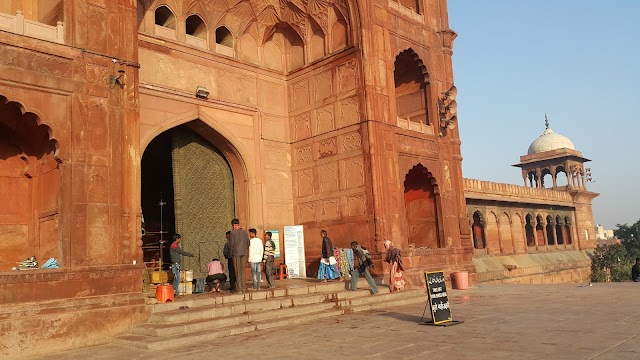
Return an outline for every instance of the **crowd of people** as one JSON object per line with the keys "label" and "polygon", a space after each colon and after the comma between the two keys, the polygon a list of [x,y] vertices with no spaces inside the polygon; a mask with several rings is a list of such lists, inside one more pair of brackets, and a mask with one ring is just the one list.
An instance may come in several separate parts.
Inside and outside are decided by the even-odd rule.
{"label": "crowd of people", "polygon": [[[226,260],[229,275],[228,280],[225,272],[225,264],[215,257],[208,265],[208,275],[205,280],[211,292],[219,292],[229,279],[229,292],[234,293],[242,293],[261,289],[263,269],[266,276],[266,289],[275,289],[274,272],[275,268],[274,263],[276,245],[272,239],[272,232],[265,232],[264,242],[257,235],[257,230],[252,228],[247,231],[241,228],[238,219],[231,220],[232,230],[226,232],[226,241],[223,251],[223,255]],[[329,280],[344,281],[345,276],[351,276],[350,290],[356,291],[359,277],[364,276],[373,294],[377,294],[379,290],[369,270],[375,266],[367,249],[354,241],[351,245],[353,264],[346,272],[344,265],[340,270],[336,257],[339,249],[334,248],[326,230],[322,230],[320,234],[322,239],[322,255],[318,272],[318,279],[325,284]],[[394,247],[388,239],[384,244],[387,251],[385,261],[390,264],[389,283],[390,291],[400,291],[405,285],[402,275],[403,268],[400,250]],[[180,248],[181,238],[180,234],[175,234],[173,242],[170,247],[171,269],[174,276],[173,287],[175,296],[179,295],[181,264],[182,256],[192,257],[194,255]],[[246,262],[250,263],[252,288],[246,288],[245,273]]]}

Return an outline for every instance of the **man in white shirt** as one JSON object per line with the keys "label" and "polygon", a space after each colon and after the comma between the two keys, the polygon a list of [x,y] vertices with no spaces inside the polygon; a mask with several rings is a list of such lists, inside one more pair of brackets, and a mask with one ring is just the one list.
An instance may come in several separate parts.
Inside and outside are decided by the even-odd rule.
{"label": "man in white shirt", "polygon": [[253,228],[249,230],[250,241],[248,261],[249,261],[251,268],[253,288],[254,290],[258,290],[260,288],[261,280],[261,263],[263,258],[264,250],[263,244],[261,239],[257,238],[257,230]]}

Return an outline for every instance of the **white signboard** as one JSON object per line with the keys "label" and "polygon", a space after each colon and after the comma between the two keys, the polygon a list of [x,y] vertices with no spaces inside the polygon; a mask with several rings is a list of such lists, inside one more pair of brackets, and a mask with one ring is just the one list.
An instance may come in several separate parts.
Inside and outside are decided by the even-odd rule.
{"label": "white signboard", "polygon": [[304,238],[303,226],[300,225],[296,226],[284,226],[284,240],[285,262],[287,266],[288,274],[289,278],[302,278],[306,277],[306,265],[305,261]]}

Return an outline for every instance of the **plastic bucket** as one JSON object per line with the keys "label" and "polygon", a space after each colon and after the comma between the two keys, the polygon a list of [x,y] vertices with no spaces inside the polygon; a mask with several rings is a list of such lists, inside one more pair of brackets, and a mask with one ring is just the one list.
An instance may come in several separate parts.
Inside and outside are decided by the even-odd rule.
{"label": "plastic bucket", "polygon": [[453,273],[454,283],[454,289],[457,289],[464,290],[468,289],[469,284],[468,277],[468,272],[455,272]]}

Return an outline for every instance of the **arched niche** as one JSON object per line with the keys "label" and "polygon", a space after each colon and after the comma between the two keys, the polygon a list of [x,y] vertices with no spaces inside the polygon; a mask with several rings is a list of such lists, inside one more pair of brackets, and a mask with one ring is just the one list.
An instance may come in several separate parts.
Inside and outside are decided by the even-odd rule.
{"label": "arched niche", "polygon": [[321,27],[313,19],[309,19],[309,30],[310,36],[309,45],[310,49],[309,50],[310,62],[318,60],[322,58],[326,55],[325,34]]}
{"label": "arched niche", "polygon": [[285,23],[279,23],[270,30],[268,38],[263,47],[264,63],[267,67],[274,70],[291,72],[305,65],[305,45],[301,37],[292,27]]}
{"label": "arched niche", "polygon": [[186,18],[185,22],[185,26],[186,34],[197,38],[207,40],[208,36],[207,31],[208,33],[207,27],[204,21],[200,16],[196,14],[192,14]]}
{"label": "arched niche", "polygon": [[544,227],[543,225],[544,221],[542,215],[538,214],[536,217],[536,228],[535,226],[536,233],[536,237],[538,246],[544,247],[546,243],[546,240],[544,234]]}
{"label": "arched niche", "polygon": [[555,228],[556,240],[558,245],[562,245],[566,242],[564,241],[565,237],[563,229],[563,221],[562,217],[558,215],[555,219],[555,224],[556,222]]}
{"label": "arched niche", "polygon": [[3,204],[0,208],[0,271],[8,270],[17,263],[31,256],[35,256],[39,260],[53,257],[60,258],[60,238],[58,233],[59,205],[60,162],[57,157],[58,143],[52,136],[52,130],[41,122],[37,115],[26,111],[20,103],[7,101],[5,97],[0,96],[0,198]]}
{"label": "arched niche", "polygon": [[442,246],[440,239],[440,203],[438,185],[433,175],[423,165],[419,164],[415,166],[406,174],[404,182],[404,193],[405,211],[408,228],[408,242],[416,248],[424,247],[429,248],[437,248]]}
{"label": "arched niche", "polygon": [[394,73],[396,112],[398,118],[405,119],[422,124],[429,125],[430,123],[428,108],[428,103],[430,87],[429,75],[426,67],[417,54],[411,49],[407,49],[397,55],[394,64]]}
{"label": "arched niche", "polygon": [[334,8],[331,8],[333,16],[333,22],[330,27],[331,42],[330,43],[330,52],[334,53],[344,49],[348,46],[349,42],[349,36],[348,38],[349,30],[348,23],[342,14]]}
{"label": "arched niche", "polygon": [[527,214],[525,218],[525,230],[526,242],[527,246],[532,247],[536,246],[536,235],[534,227],[535,227],[535,221],[532,215],[531,214]]}
{"label": "arched niche", "polygon": [[155,24],[159,26],[174,30],[176,29],[176,19],[174,14],[168,6],[163,5],[156,8],[155,13]]}
{"label": "arched niche", "polygon": [[486,222],[485,223],[484,217],[480,211],[476,210],[473,214],[472,232],[474,244],[474,248],[478,249],[482,249],[486,248],[486,243],[484,227]]}
{"label": "arched niche", "polygon": [[233,48],[234,46],[234,40],[233,35],[229,29],[225,26],[221,26],[217,28],[216,29],[215,33],[216,39],[216,44],[218,44],[229,48]]}
{"label": "arched niche", "polygon": [[554,245],[556,244],[555,239],[555,231],[554,222],[555,224],[554,218],[550,215],[549,214],[546,218],[547,225],[546,226],[547,240],[547,244],[550,245]]}

